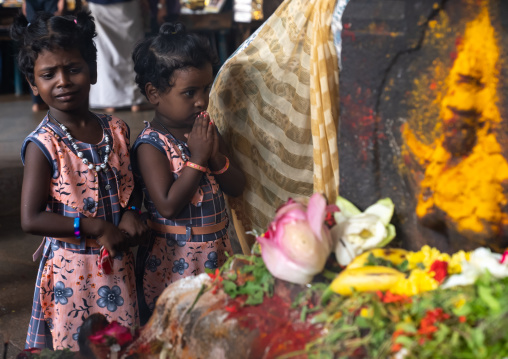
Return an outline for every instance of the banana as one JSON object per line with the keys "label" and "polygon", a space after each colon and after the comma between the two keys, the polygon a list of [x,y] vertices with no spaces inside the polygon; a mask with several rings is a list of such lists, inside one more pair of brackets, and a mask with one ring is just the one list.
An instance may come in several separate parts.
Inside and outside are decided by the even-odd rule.
{"label": "banana", "polygon": [[389,289],[399,280],[406,277],[403,273],[392,268],[380,266],[364,266],[366,267],[352,268],[347,268],[343,271],[334,279],[330,285],[330,289],[334,292],[342,295],[347,296],[352,294],[352,288],[357,291],[361,292],[368,291],[385,291]]}
{"label": "banana", "polygon": [[372,254],[376,257],[380,257],[381,258],[389,261],[395,265],[399,265],[405,260],[407,255],[409,252],[403,249],[380,248],[376,248],[365,252],[354,258],[351,263],[347,266],[347,270],[348,269],[363,267],[367,261],[370,254]]}

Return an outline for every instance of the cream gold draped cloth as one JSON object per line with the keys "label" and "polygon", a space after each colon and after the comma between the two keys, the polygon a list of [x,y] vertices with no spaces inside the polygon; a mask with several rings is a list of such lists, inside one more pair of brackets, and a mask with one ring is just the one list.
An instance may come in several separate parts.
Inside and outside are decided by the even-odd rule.
{"label": "cream gold draped cloth", "polygon": [[338,193],[339,173],[337,135],[339,106],[338,87],[338,64],[331,27],[335,1],[329,0],[286,0],[252,37],[225,63],[216,79],[210,95],[209,111],[217,125],[236,162],[245,173],[247,183],[243,196],[236,198],[227,198],[233,212],[235,226],[243,251],[248,253],[250,241],[245,237],[245,232],[254,229],[264,232],[272,219],[277,208],[291,197],[308,196],[315,192],[321,192],[334,201]]}

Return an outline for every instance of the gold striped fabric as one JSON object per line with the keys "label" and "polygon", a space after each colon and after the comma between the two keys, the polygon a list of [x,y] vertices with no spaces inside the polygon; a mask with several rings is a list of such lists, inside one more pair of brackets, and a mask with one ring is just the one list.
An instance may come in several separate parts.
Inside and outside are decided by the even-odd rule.
{"label": "gold striped fabric", "polygon": [[331,28],[331,24],[335,1],[327,0],[294,0],[283,2],[244,49],[239,51],[226,62],[217,77],[210,95],[209,111],[231,151],[235,160],[246,175],[247,185],[242,197],[227,200],[237,216],[234,220],[243,251],[248,251],[248,245],[242,235],[244,231],[255,229],[264,232],[278,207],[291,197],[308,196],[315,192],[321,192],[334,201],[338,193],[339,177],[337,135],[339,102],[338,95],[338,63]]}

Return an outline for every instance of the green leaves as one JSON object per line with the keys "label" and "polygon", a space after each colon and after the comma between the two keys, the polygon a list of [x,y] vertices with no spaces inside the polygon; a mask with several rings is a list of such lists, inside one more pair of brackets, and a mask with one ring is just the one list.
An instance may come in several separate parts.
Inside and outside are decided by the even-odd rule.
{"label": "green leaves", "polygon": [[[254,305],[261,304],[265,295],[269,296],[273,296],[274,278],[266,267],[261,257],[257,256],[248,256],[249,263],[240,268],[239,274],[232,272],[227,273],[222,283],[223,284],[224,292],[229,295],[233,299],[240,295],[246,295],[247,297],[244,305]],[[240,281],[239,277],[246,279],[248,279]]]}
{"label": "green leaves", "polygon": [[[407,350],[406,359],[432,359],[443,358],[478,359],[503,358],[508,357],[508,297],[508,278],[499,280],[487,273],[479,278],[474,285],[453,288],[444,290],[440,289],[411,297],[412,303],[384,303],[373,293],[354,293],[350,298],[332,297],[322,303],[321,311],[312,319],[312,323],[320,323],[325,326],[326,337],[308,344],[307,351],[309,358],[314,358],[313,353],[325,354],[336,358],[343,357],[385,358],[391,357],[399,350],[403,348]],[[428,313],[439,308],[447,315],[430,324]],[[359,349],[364,352],[365,356],[355,356]],[[373,264],[378,263],[376,258],[368,258]],[[429,331],[429,324],[436,328]],[[424,324],[424,317],[428,321]]]}

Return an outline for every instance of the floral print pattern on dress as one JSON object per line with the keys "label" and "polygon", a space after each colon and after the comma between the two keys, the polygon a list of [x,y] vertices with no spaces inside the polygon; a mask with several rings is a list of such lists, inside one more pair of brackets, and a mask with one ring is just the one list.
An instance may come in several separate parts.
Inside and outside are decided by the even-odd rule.
{"label": "floral print pattern on dress", "polygon": [[[206,269],[205,261],[208,267],[221,266],[227,259],[226,253],[232,254],[229,238],[227,234],[228,218],[224,197],[213,175],[209,173],[202,175],[197,189],[189,203],[173,218],[164,218],[158,211],[151,199],[138,168],[134,169],[140,181],[145,197],[145,205],[151,221],[168,227],[177,226],[199,228],[225,222],[225,227],[214,233],[188,235],[188,231],[180,234],[171,233],[171,230],[152,230],[152,236],[149,242],[139,247],[136,273],[143,278],[138,288],[141,301],[140,305],[143,309],[154,310],[156,301],[165,288],[179,279],[204,273]],[[133,147],[133,156],[137,156],[137,150],[141,144],[147,144],[155,148],[167,157],[174,180],[177,181],[185,167],[185,162],[182,158],[182,152],[192,161],[192,155],[183,141],[179,141],[170,134],[164,133],[153,128],[146,122],[146,126],[137,138]],[[216,253],[209,256],[210,252]]]}
{"label": "floral print pattern on dress", "polygon": [[82,326],[79,326],[76,331],[77,332],[73,333],[72,338],[76,341],[78,341],[80,331],[81,327]]}
{"label": "floral print pattern on dress", "polygon": [[[167,152],[170,159],[170,165],[176,181],[185,167],[185,161],[183,161],[181,152],[178,148],[178,144],[175,139],[165,136],[152,128],[148,127],[141,136],[159,145],[156,147],[162,147]],[[201,187],[199,187],[191,200],[192,204],[198,207],[200,206],[204,195]],[[211,173],[208,168],[205,175],[210,183],[214,194],[219,190],[219,186],[215,180],[215,178]],[[190,152],[185,154],[191,159]]]}
{"label": "floral print pattern on dress", "polygon": [[87,211],[91,213],[94,213],[96,209],[96,203],[93,198],[89,197],[83,199],[84,204],[83,209],[85,211]]}
{"label": "floral print pattern on dress", "polygon": [[148,136],[149,139],[157,144],[162,147],[164,147],[164,142],[159,138],[159,134],[156,132],[150,132]]}
{"label": "floral print pattern on dress", "polygon": [[125,300],[120,296],[121,292],[121,288],[115,285],[111,288],[107,286],[103,286],[98,290],[98,294],[101,298],[97,300],[97,305],[102,308],[107,307],[108,311],[113,312],[117,311],[117,307],[122,306]]}
{"label": "floral print pattern on dress", "polygon": [[[37,142],[40,148],[42,146],[46,149],[45,153],[53,166],[52,173],[53,182],[50,191],[50,196],[58,201],[74,208],[88,216],[95,217],[96,213],[95,206],[80,205],[84,199],[91,199],[97,202],[100,193],[95,171],[88,168],[78,156],[76,150],[72,148],[71,144],[59,127],[51,123],[46,116],[39,126],[24,142],[23,150],[29,141]],[[132,173],[128,168],[130,164],[129,149],[128,127],[123,121],[113,116],[101,115],[96,115],[104,131],[112,140],[108,165],[116,170],[119,175],[116,180],[119,190],[120,203],[125,207],[134,188],[134,179]],[[103,142],[96,146],[103,147],[107,144]],[[77,186],[81,190],[74,190]],[[91,162],[91,157],[86,159]]]}
{"label": "floral print pattern on dress", "polygon": [[174,262],[174,263],[172,271],[174,273],[178,273],[181,275],[183,275],[185,270],[189,267],[189,264],[183,259],[185,258],[181,258],[175,261]]}
{"label": "floral print pattern on dress", "polygon": [[56,159],[53,159],[53,173],[52,177],[53,179],[57,179],[59,177],[60,173]]}
{"label": "floral print pattern on dress", "polygon": [[158,266],[160,266],[161,262],[161,260],[154,255],[152,255],[149,259],[146,266],[148,270],[149,270],[152,272],[156,272]]}
{"label": "floral print pattern on dress", "polygon": [[[47,261],[41,276],[40,289],[41,287],[40,299],[42,315],[47,328],[51,330],[52,335],[53,349],[69,348],[76,351],[78,347],[76,340],[78,334],[77,329],[88,316],[93,313],[100,313],[106,316],[110,321],[115,320],[125,326],[131,327],[138,324],[138,314],[133,267],[134,261],[132,253],[124,253],[122,260],[113,259],[113,273],[122,273],[122,275],[113,277],[101,274],[97,265],[98,253],[85,255],[60,247],[54,254],[54,258]],[[73,296],[67,297],[68,303],[64,306],[59,305],[55,307],[53,297],[58,281],[65,285],[58,284],[58,289],[63,290],[68,287],[73,287]],[[47,241],[44,253],[48,254],[52,242]]]}
{"label": "floral print pattern on dress", "polygon": [[72,288],[66,287],[62,281],[58,281],[55,285],[54,290],[54,296],[55,304],[60,304],[64,305],[68,303],[68,298],[72,296],[73,292]]}
{"label": "floral print pattern on dress", "polygon": [[48,259],[52,259],[54,256],[54,254],[60,247],[58,243],[51,242],[50,246],[51,250],[50,255],[49,253]]}
{"label": "floral print pattern on dress", "polygon": [[213,251],[214,252],[210,252],[207,257],[209,259],[204,263],[205,268],[211,269],[215,269],[218,268],[218,256],[217,252]]}
{"label": "floral print pattern on dress", "polygon": [[186,245],[187,241],[188,240],[180,239],[177,240],[170,238],[168,239],[167,240],[167,245],[171,247],[175,247],[173,246],[178,245],[180,247],[184,247]]}
{"label": "floral print pattern on dress", "polygon": [[[96,264],[100,248],[87,247],[84,240],[78,245],[71,243],[61,242],[56,238],[46,237],[36,282],[32,312],[25,346],[41,348],[51,345],[54,350],[68,348],[74,351],[78,350],[77,335],[79,326],[91,313],[100,313],[106,316],[110,321],[115,320],[128,327],[139,325],[139,317],[135,284],[134,259],[131,251],[123,252],[113,260],[113,276],[103,275]],[[127,125],[118,118],[104,115],[96,115],[105,132],[113,140],[108,168],[116,167],[117,171],[97,172],[86,168],[59,127],[49,122],[46,116],[37,129],[26,138],[23,144],[21,156],[24,161],[27,146],[31,141],[39,147],[52,167],[50,191],[47,202],[46,211],[70,217],[96,217],[117,225],[120,220],[122,208],[126,206],[133,188],[133,178],[130,172],[129,130]],[[84,156],[89,160],[101,157],[107,144],[104,140],[97,144],[87,144],[82,148]],[[109,296],[101,297],[97,291],[102,287],[107,287]],[[112,185],[109,191],[100,191],[106,182]],[[84,209],[85,204],[91,207],[94,213]],[[116,178],[115,173],[120,174],[122,178]]]}

